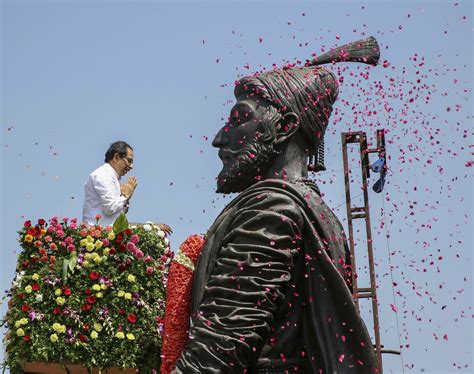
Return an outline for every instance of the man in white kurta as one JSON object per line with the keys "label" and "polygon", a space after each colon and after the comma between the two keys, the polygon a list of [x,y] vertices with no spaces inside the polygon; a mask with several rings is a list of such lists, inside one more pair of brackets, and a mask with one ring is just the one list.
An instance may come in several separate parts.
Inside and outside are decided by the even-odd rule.
{"label": "man in white kurta", "polygon": [[99,224],[105,227],[113,224],[117,217],[123,212],[127,213],[129,201],[132,196],[137,185],[136,177],[130,177],[126,183],[120,184],[119,179],[133,168],[133,149],[125,142],[121,141],[117,141],[110,146],[105,156],[105,163],[90,174],[85,185],[85,193],[83,211],[83,221],[91,225]]}

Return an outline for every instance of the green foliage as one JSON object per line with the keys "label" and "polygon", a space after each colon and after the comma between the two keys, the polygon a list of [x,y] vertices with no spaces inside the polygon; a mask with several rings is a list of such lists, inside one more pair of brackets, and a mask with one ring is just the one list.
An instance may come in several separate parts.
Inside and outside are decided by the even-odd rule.
{"label": "green foliage", "polygon": [[165,281],[172,254],[167,239],[162,231],[152,224],[130,226],[126,218],[119,217],[112,228],[77,226],[74,221],[51,219],[49,224],[41,220],[33,227],[28,220],[19,232],[19,240],[22,250],[18,256],[17,273],[7,296],[9,300],[9,309],[2,322],[8,329],[5,339],[6,355],[3,367],[9,367],[12,373],[21,372],[21,363],[34,361],[79,363],[89,367],[137,367],[147,373],[153,368],[159,369],[162,325],[165,299]]}

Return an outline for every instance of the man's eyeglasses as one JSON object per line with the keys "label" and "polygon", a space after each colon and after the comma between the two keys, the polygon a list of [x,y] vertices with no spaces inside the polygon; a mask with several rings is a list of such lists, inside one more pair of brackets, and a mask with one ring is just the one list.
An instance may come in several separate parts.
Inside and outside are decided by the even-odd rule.
{"label": "man's eyeglasses", "polygon": [[132,158],[126,156],[122,157],[122,158],[126,160],[127,164],[132,165],[134,162],[133,158]]}

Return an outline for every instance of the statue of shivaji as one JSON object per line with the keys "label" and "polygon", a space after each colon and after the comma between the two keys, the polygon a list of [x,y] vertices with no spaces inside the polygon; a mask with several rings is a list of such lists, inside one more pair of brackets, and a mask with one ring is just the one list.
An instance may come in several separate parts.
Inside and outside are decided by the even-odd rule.
{"label": "statue of shivaji", "polygon": [[335,49],[301,67],[291,66],[240,79],[235,86],[236,103],[231,110],[229,120],[212,140],[224,165],[217,179],[217,193],[239,193],[218,216],[206,235],[206,241],[194,274],[192,302],[192,321],[188,343],[176,365],[174,373],[371,373],[378,371],[378,364],[370,336],[353,300],[351,292],[351,259],[341,223],[324,201],[316,184],[308,178],[308,162],[314,159],[320,166],[324,136],[338,91],[338,80],[333,72],[320,65],[330,62],[353,61],[376,65],[379,57],[379,47],[373,37]]}

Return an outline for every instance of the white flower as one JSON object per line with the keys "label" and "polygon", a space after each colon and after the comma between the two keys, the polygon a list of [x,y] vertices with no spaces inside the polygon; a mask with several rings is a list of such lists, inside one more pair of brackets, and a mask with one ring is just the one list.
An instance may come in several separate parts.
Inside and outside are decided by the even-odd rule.
{"label": "white flower", "polygon": [[43,300],[43,294],[39,293],[36,295],[36,301],[38,302],[42,302]]}
{"label": "white flower", "polygon": [[151,225],[153,225],[153,222],[151,221],[146,221],[146,224]]}
{"label": "white flower", "polygon": [[138,227],[135,225],[130,226],[131,229],[135,229]]}
{"label": "white flower", "polygon": [[165,245],[168,246],[169,244],[169,242],[168,238],[165,237],[163,241],[164,241]]}
{"label": "white flower", "polygon": [[161,230],[160,229],[157,233],[157,236],[161,238],[162,240],[165,236],[165,232]]}
{"label": "white flower", "polygon": [[145,224],[144,226],[143,224],[143,229],[146,231],[150,231],[152,230],[152,226],[149,224]]}

